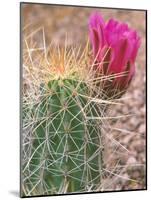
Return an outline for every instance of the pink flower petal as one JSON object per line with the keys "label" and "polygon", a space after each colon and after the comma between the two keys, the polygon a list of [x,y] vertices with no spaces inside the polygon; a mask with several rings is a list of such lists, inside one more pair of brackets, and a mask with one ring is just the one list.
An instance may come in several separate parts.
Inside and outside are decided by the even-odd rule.
{"label": "pink flower petal", "polygon": [[[99,68],[99,71],[106,75],[114,74],[123,73],[127,71],[127,75],[120,77],[115,78],[114,82],[119,83],[120,87],[124,87],[123,83],[125,86],[129,83],[133,76],[135,71],[135,61],[140,45],[140,38],[137,33],[137,32],[129,28],[127,24],[125,23],[119,23],[117,20],[111,19],[106,23],[104,21],[101,15],[97,13],[95,13],[90,16],[89,27],[89,34],[91,43],[93,50],[94,57],[96,60],[95,66]],[[108,48],[109,52],[109,53],[106,54]]]}

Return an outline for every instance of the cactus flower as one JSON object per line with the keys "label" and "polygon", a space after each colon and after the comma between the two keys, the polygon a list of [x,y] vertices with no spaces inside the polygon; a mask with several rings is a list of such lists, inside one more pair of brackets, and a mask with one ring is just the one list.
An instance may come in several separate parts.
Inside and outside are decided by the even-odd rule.
{"label": "cactus flower", "polygon": [[93,50],[93,54],[95,61],[95,68],[100,71],[105,75],[110,75],[115,74],[115,77],[112,83],[122,90],[126,88],[129,84],[135,72],[135,62],[138,50],[140,46],[140,38],[137,33],[137,32],[129,28],[127,24],[123,23],[121,23],[113,19],[110,19],[106,24],[105,22],[101,15],[97,13],[93,13],[90,17],[89,22],[89,34],[91,43]]}

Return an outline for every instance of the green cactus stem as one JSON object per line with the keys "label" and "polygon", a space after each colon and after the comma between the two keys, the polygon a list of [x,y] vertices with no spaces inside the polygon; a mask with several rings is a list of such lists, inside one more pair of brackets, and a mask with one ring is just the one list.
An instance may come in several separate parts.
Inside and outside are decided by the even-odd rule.
{"label": "green cactus stem", "polygon": [[89,99],[90,93],[86,83],[70,79],[59,79],[49,81],[48,85],[43,87],[41,92],[41,96],[38,103],[32,107],[30,113],[35,122],[32,126],[30,136],[31,137],[30,146],[27,141],[26,149],[28,149],[28,159],[25,159],[23,167],[23,177],[24,185],[26,185],[26,189],[23,195],[24,196],[48,194],[55,194],[81,192],[89,191],[89,189],[95,191],[100,186],[102,177],[102,144],[100,122],[97,118],[100,115],[97,103],[94,102]]}

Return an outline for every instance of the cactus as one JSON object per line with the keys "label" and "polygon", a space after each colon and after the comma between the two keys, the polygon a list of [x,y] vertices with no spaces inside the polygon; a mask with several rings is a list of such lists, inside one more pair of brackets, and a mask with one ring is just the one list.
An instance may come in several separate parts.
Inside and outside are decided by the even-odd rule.
{"label": "cactus", "polygon": [[[129,84],[131,77],[127,75],[125,70],[115,73],[108,74],[108,70],[104,71],[104,67],[108,67],[106,63],[106,55],[110,51],[110,46],[103,57],[99,57],[96,48],[94,54],[94,59],[89,55],[90,47],[88,42],[84,50],[73,48],[67,49],[65,44],[65,49],[51,47],[49,57],[46,53],[42,54],[39,67],[39,73],[37,73],[37,69],[34,65],[34,60],[31,61],[31,51],[24,55],[24,73],[27,73],[24,84],[23,105],[23,130],[22,153],[22,196],[52,195],[53,194],[72,193],[94,191],[100,191],[100,187],[102,183],[104,163],[103,152],[104,146],[102,133],[104,120],[107,109],[110,104],[117,104],[113,100],[120,97],[127,86],[125,87],[115,84],[115,80],[119,84],[123,79],[125,82],[125,76],[129,78],[127,85]],[[91,32],[92,46],[94,43],[94,48],[98,47],[95,40]],[[92,19],[97,22],[90,24],[94,26],[99,22],[98,17],[100,16],[96,15],[97,21],[93,15]],[[97,29],[92,26],[92,30],[96,35]],[[26,82],[30,81],[26,89]],[[33,81],[31,83],[31,76]]]}
{"label": "cactus", "polygon": [[94,118],[100,117],[97,104],[87,98],[90,92],[89,89],[85,83],[70,79],[54,80],[48,82],[47,88],[43,89],[44,94],[38,105],[36,105],[33,111],[38,119],[34,126],[32,134],[32,141],[30,153],[30,158],[25,165],[25,172],[26,176],[25,181],[31,191],[36,181],[37,183],[32,192],[36,192],[36,194],[46,194],[49,190],[48,194],[59,193],[63,190],[66,192],[82,192],[86,191],[90,188],[94,190],[99,186],[101,179],[102,155],[101,129],[97,119]]}
{"label": "cactus", "polygon": [[[102,177],[103,158],[103,143],[101,133],[102,132],[100,119],[102,119],[104,115],[104,111],[108,105],[106,100],[102,100],[97,96],[102,94],[102,99],[104,93],[102,93],[98,79],[93,77],[92,69],[87,67],[87,64],[83,64],[84,57],[89,53],[89,46],[87,44],[78,67],[73,69],[74,64],[74,55],[72,52],[69,57],[69,52],[64,53],[61,49],[59,53],[65,55],[67,62],[70,56],[71,63],[67,69],[55,66],[62,65],[62,61],[55,61],[53,64],[52,71],[58,72],[57,77],[55,72],[53,76],[52,74],[44,74],[44,78],[41,79],[37,88],[37,94],[34,98],[29,92],[28,98],[24,94],[23,121],[24,134],[23,141],[23,163],[22,167],[23,175],[23,196],[54,194],[69,193],[91,191],[97,191],[100,185]],[[87,76],[81,72],[81,69],[87,73]],[[56,52],[51,56],[55,58]],[[90,75],[92,76],[90,80]]]}

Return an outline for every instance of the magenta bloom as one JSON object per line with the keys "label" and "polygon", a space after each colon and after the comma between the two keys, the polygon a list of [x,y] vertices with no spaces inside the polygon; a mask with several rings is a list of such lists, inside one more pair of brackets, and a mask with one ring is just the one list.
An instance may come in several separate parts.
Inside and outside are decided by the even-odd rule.
{"label": "magenta bloom", "polygon": [[129,28],[127,24],[123,23],[119,23],[119,22],[113,19],[110,19],[106,24],[104,21],[102,17],[102,16],[97,13],[95,13],[90,16],[89,23],[89,32],[90,40],[92,45],[96,68],[101,71],[104,75],[108,75],[115,74],[115,77],[113,83],[117,85],[122,89],[126,88],[131,80],[135,72],[135,62],[137,53],[140,46],[140,38],[137,33],[137,32]]}

